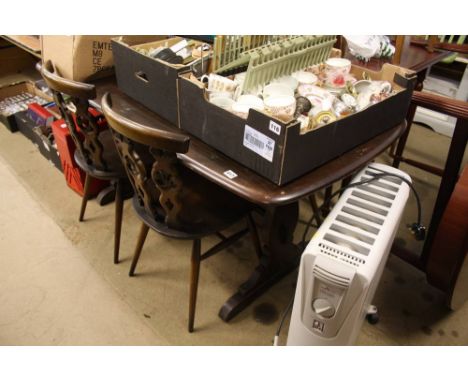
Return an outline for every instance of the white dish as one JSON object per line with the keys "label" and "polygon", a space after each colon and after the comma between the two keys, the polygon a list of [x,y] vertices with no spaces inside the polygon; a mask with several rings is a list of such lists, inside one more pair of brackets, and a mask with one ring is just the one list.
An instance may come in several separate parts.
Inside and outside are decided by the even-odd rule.
{"label": "white dish", "polygon": [[317,83],[318,79],[316,75],[312,73],[304,71],[299,71],[292,74],[292,76],[297,80],[300,85],[304,84],[313,85]]}
{"label": "white dish", "polygon": [[264,109],[264,103],[262,99],[256,96],[252,95],[243,95],[238,98],[237,103],[250,106],[250,107],[255,109],[262,110]]}
{"label": "white dish", "polygon": [[264,111],[265,107],[263,102],[260,98],[253,95],[243,95],[238,98],[237,102],[233,103],[231,109],[235,114],[245,119],[247,118],[250,109],[255,109],[260,111]]}
{"label": "white dish", "polygon": [[217,106],[227,110],[231,110],[233,105],[235,102],[232,98],[224,97],[220,96],[218,97],[212,97],[210,100],[211,103]]}
{"label": "white dish", "polygon": [[294,96],[294,90],[290,87],[284,84],[278,83],[273,83],[264,87],[263,92],[263,99],[266,99],[272,96]]}
{"label": "white dish", "polygon": [[282,77],[281,77],[272,81],[271,83],[277,83],[286,85],[294,91],[296,90],[299,84],[298,80],[292,76],[284,76]]}
{"label": "white dish", "polygon": [[325,99],[329,98],[333,98],[333,95],[328,91],[323,88],[313,85],[300,85],[298,89],[298,94],[302,96],[310,99],[310,97],[315,98]]}
{"label": "white dish", "polygon": [[227,98],[232,98],[233,94],[229,92],[222,92],[212,91],[214,92],[209,92],[209,96],[208,97],[210,101],[210,103],[213,98],[220,98],[218,97]]}

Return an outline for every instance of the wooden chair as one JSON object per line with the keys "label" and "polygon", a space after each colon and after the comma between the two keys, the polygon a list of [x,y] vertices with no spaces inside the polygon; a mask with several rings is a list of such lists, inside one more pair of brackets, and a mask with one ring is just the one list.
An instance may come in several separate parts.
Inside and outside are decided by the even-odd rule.
{"label": "wooden chair", "polygon": [[89,111],[89,100],[96,98],[96,91],[94,85],[74,81],[61,77],[54,68],[53,63],[49,61],[40,67],[43,78],[51,90],[62,117],[66,122],[72,138],[76,146],[74,157],[77,164],[86,174],[81,207],[78,221],[83,221],[89,195],[90,184],[93,178],[108,180],[115,186],[115,221],[114,244],[114,263],[117,264],[119,260],[120,236],[121,232],[123,203],[122,187],[127,175],[117,152],[110,129],[100,129],[95,118]]}
{"label": "wooden chair", "polygon": [[[133,277],[149,228],[167,237],[192,241],[188,331],[193,332],[200,263],[206,259],[225,248],[247,233],[249,229],[244,229],[228,237],[223,236],[220,232],[246,217],[258,255],[260,252],[259,243],[252,219],[249,213],[252,208],[251,204],[225,190],[181,165],[177,157],[178,153],[185,153],[189,150],[190,138],[182,132],[169,132],[155,126],[146,126],[128,119],[112,110],[111,95],[107,92],[102,98],[102,109],[114,135],[115,142],[134,189],[133,206],[142,224],[129,274]],[[216,234],[223,240],[201,255],[201,238]]]}
{"label": "wooden chair", "polygon": [[[457,119],[444,167],[439,168],[405,158],[403,162],[421,169],[441,176],[441,181],[437,195],[431,219],[421,253],[411,253],[404,249],[395,247],[392,252],[418,268],[425,272],[431,285],[433,280],[440,279],[442,270],[438,270],[430,264],[435,264],[434,256],[436,256],[432,249],[442,218],[458,179],[463,158],[468,140],[468,102],[466,102],[432,94],[425,93],[418,91],[413,92],[411,108],[419,106],[455,117]],[[456,266],[462,258],[454,259],[450,260],[446,257],[444,261],[449,263],[444,269],[451,269]],[[445,253],[438,254],[444,258]],[[451,275],[447,274],[447,278],[452,277]],[[460,255],[464,256],[464,252]],[[433,284],[438,287],[439,285]]]}

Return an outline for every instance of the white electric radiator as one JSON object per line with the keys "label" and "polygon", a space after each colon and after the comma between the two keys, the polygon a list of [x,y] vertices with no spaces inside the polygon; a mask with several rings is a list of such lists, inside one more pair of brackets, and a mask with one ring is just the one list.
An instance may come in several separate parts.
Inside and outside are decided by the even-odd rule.
{"label": "white electric radiator", "polygon": [[[333,209],[313,237],[302,255],[288,336],[287,345],[349,345],[355,342],[366,315],[373,312],[371,302],[380,279],[405,206],[409,195],[409,186],[399,178],[387,176],[366,184],[346,189]],[[379,173],[386,172],[396,174],[411,181],[410,177],[402,171],[385,165],[372,163],[357,174],[352,183],[364,181]]]}

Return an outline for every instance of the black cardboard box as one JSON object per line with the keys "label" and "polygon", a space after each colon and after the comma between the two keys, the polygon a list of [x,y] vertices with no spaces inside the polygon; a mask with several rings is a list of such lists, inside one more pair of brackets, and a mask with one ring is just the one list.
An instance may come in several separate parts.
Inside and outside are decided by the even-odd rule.
{"label": "black cardboard box", "polygon": [[[34,85],[34,82],[28,81],[24,81],[7,85],[0,88],[0,100],[20,94],[26,92],[35,95],[39,96],[50,102],[52,99],[51,97],[44,93]],[[15,116],[17,113],[8,116],[0,114],[0,121],[12,132],[18,131],[17,122]]]}
{"label": "black cardboard box", "polygon": [[40,127],[34,127],[32,130],[34,138],[34,143],[39,150],[43,157],[50,161],[54,166],[62,172],[63,171],[59,155],[57,149],[53,144],[48,137],[44,135]]}
{"label": "black cardboard box", "polygon": [[34,122],[29,118],[27,114],[27,110],[18,113],[14,115],[16,125],[18,129],[22,134],[24,136],[33,143],[35,143],[35,136],[33,132],[33,129],[35,126]]}
{"label": "black cardboard box", "polygon": [[[383,79],[390,81],[400,91],[385,100],[335,122],[301,134],[299,122],[284,123],[261,112],[251,109],[246,120],[210,103],[207,98],[206,90],[201,83],[189,75],[182,75],[178,82],[179,96],[179,127],[278,185],[282,185],[295,179],[363,143],[390,128],[404,121],[410,102],[415,80],[413,72],[387,63],[379,73],[366,70],[374,80]],[[353,73],[360,79],[364,69],[353,65]]]}
{"label": "black cardboard box", "polygon": [[[138,46],[142,48],[156,47],[167,41],[167,36],[123,36],[112,39],[112,47],[114,58],[115,72],[119,89],[129,96],[172,123],[177,125],[178,113],[177,81],[179,74],[191,70],[189,65],[170,64],[163,61],[154,59],[135,50],[133,47]],[[182,40],[181,36],[169,39],[170,46],[177,42]]]}
{"label": "black cardboard box", "polygon": [[27,111],[23,111],[15,114],[15,118],[16,124],[20,132],[35,145],[38,149],[42,156],[54,164],[59,170],[63,172],[58,151],[51,141],[43,134],[41,129],[27,116]]}

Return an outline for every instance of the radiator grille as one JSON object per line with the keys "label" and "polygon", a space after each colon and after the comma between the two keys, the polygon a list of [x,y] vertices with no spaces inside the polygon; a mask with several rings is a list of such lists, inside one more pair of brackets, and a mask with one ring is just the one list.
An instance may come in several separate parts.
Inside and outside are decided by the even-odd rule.
{"label": "radiator grille", "polygon": [[[347,192],[347,198],[333,221],[328,223],[328,228],[319,244],[320,252],[334,258],[356,267],[365,264],[366,258],[370,254],[372,247],[376,241],[395,199],[403,180],[390,176],[377,179],[371,183],[358,186]],[[382,172],[379,169],[369,166],[356,181],[370,180],[374,176]]]}

